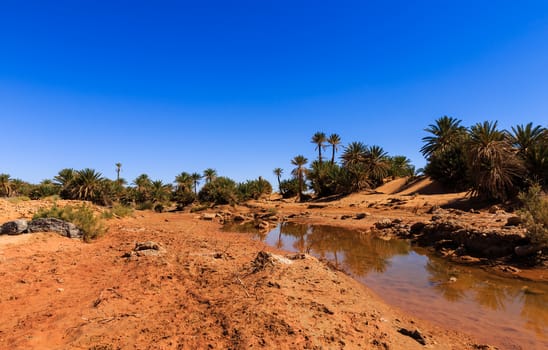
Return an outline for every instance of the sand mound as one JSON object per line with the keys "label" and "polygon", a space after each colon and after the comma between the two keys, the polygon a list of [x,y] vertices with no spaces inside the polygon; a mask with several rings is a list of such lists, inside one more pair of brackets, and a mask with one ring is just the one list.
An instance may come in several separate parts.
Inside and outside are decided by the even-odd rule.
{"label": "sand mound", "polygon": [[447,193],[443,186],[437,181],[433,180],[428,177],[421,177],[409,184],[405,189],[397,194],[404,195],[421,194],[426,195],[443,194]]}
{"label": "sand mound", "polygon": [[408,180],[408,176],[403,178],[398,178],[394,180],[388,182],[376,188],[376,191],[385,194],[393,194],[398,192],[402,190],[406,185]]}

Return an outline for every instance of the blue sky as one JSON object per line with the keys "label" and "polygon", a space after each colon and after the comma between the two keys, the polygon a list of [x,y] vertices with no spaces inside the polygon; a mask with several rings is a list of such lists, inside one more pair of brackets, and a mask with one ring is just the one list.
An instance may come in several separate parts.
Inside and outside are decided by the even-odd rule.
{"label": "blue sky", "polygon": [[0,2],[0,117],[3,125],[0,140],[0,172],[35,183],[54,176],[63,168],[93,168],[114,179],[116,162],[122,162],[122,176],[131,181],[143,172],[169,183],[182,171],[200,172],[209,167],[240,182],[262,176],[275,183],[272,170],[280,166],[288,177],[292,167],[289,160],[300,153],[312,160],[317,156],[310,139],[316,131],[340,134],[344,145],[354,141],[380,145],[392,155],[406,155],[418,168],[426,164],[419,151],[425,128],[443,115],[458,117],[466,126],[485,120],[497,120],[502,128],[531,121],[548,127],[548,1],[281,1],[4,1]]}

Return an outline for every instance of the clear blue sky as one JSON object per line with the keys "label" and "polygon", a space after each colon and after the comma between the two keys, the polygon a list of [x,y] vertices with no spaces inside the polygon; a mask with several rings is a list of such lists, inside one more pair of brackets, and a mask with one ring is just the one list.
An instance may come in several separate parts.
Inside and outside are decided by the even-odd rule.
{"label": "clear blue sky", "polygon": [[63,168],[93,168],[114,179],[116,161],[123,164],[122,176],[130,182],[142,172],[169,183],[182,171],[200,172],[209,167],[240,182],[262,176],[275,183],[271,170],[280,166],[288,177],[292,167],[289,160],[300,153],[312,160],[317,155],[310,140],[315,131],[340,134],[344,145],[354,141],[380,145],[392,155],[407,155],[418,168],[426,164],[419,152],[425,127],[444,114],[460,118],[466,126],[485,120],[497,120],[502,128],[529,121],[548,126],[548,1],[441,1],[297,1],[266,0],[232,1],[31,1],[5,0],[0,2],[0,172],[35,183],[54,176]]}

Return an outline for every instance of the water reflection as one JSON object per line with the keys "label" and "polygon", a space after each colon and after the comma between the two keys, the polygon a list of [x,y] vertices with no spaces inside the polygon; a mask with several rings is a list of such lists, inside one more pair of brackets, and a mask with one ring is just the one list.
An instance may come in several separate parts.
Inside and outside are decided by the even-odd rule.
{"label": "water reflection", "polygon": [[[495,344],[503,338],[510,339],[525,348],[548,348],[548,284],[536,283],[498,277],[476,268],[454,265],[419,248],[412,248],[406,241],[398,240],[385,241],[353,230],[324,226],[315,226],[285,222],[269,232],[260,233],[250,225],[227,226],[227,230],[252,233],[256,238],[270,245],[284,250],[309,253],[317,257],[327,259],[366,284],[389,302],[418,315],[446,326],[454,326]],[[476,325],[478,321],[483,325],[480,331]]]}

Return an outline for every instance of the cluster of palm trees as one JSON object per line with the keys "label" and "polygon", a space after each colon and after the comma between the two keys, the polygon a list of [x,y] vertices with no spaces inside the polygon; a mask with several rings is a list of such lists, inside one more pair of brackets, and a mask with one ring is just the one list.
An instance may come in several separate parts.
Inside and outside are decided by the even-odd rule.
{"label": "cluster of palm trees", "polygon": [[[227,177],[219,177],[215,169],[209,168],[200,173],[195,173],[182,172],[175,176],[174,183],[165,183],[161,180],[153,180],[146,174],[142,174],[136,177],[130,185],[120,175],[122,168],[122,163],[115,163],[116,179],[112,180],[104,177],[100,172],[90,168],[76,170],[69,168],[63,169],[52,179],[43,180],[39,185],[33,185],[18,179],[13,179],[7,174],[0,174],[0,196],[8,197],[13,196],[25,196],[34,199],[57,195],[64,199],[73,199],[89,201],[102,205],[110,205],[114,203],[120,203],[134,206],[140,209],[148,209],[161,207],[170,202],[176,202],[178,206],[183,207],[199,200],[212,201],[218,204],[231,203],[252,198],[258,198],[266,194],[270,194],[272,190],[270,183],[260,177],[256,180],[251,180],[241,183],[237,183]],[[198,191],[198,186],[202,180],[205,180],[204,186]]]}
{"label": "cluster of palm trees", "polygon": [[536,183],[545,188],[548,184],[548,130],[541,126],[535,126],[531,123],[518,125],[511,128],[511,131],[499,130],[496,121],[492,122],[486,121],[467,128],[461,125],[462,121],[452,117],[443,116],[424,130],[430,134],[422,139],[424,143],[421,151],[428,161],[424,171],[429,176],[456,190],[470,189],[472,193],[482,198],[503,201],[513,197],[520,191]]}
{"label": "cluster of palm trees", "polygon": [[[333,132],[329,137],[323,132],[317,132],[312,136],[311,143],[315,144],[318,152],[318,158],[311,163],[310,168],[306,167],[308,159],[302,155],[295,156],[290,162],[296,167],[291,171],[292,178],[281,182],[282,168],[277,168],[273,171],[277,178],[281,194],[287,197],[297,195],[301,201],[304,197],[303,192],[308,188],[312,189],[315,195],[321,197],[352,192],[375,187],[383,183],[384,179],[388,177],[414,176],[415,170],[406,156],[397,156],[391,157],[378,145],[367,146],[362,142],[352,142],[345,146],[340,158],[340,164],[336,162],[336,154],[341,144],[341,137]],[[322,150],[331,149],[331,161],[324,161]]]}

